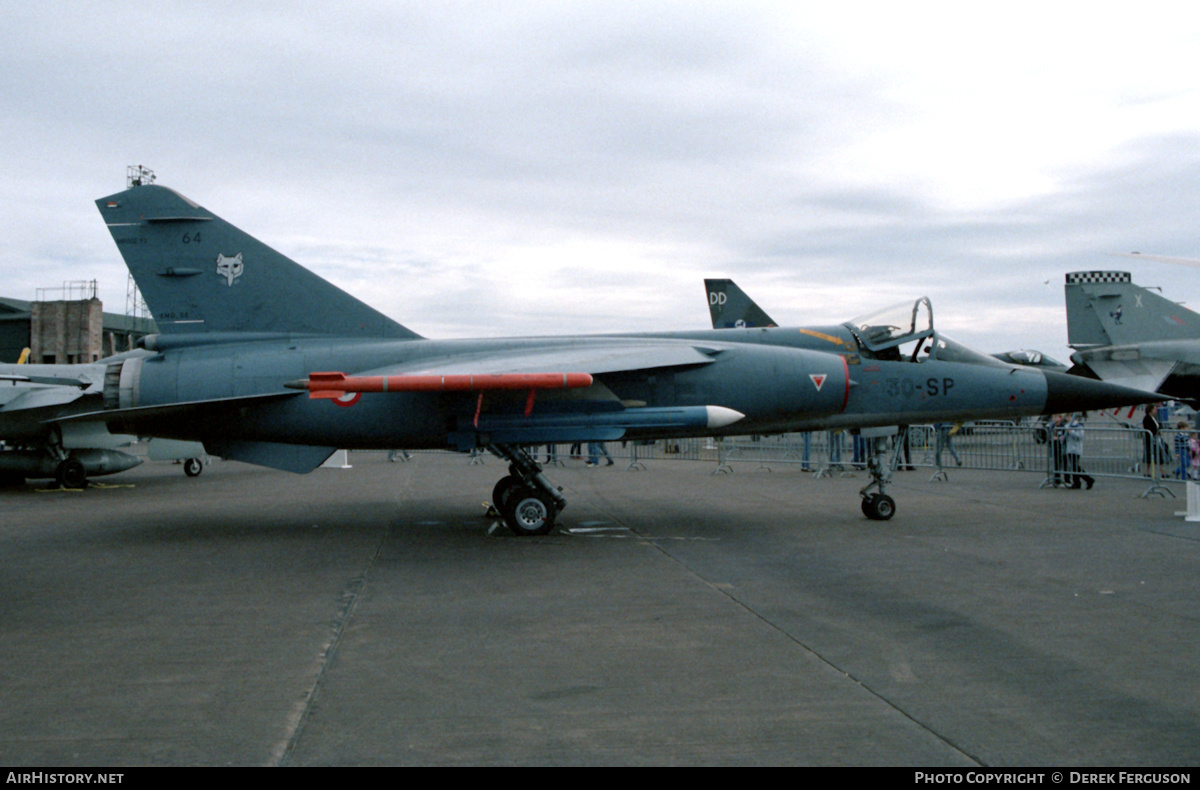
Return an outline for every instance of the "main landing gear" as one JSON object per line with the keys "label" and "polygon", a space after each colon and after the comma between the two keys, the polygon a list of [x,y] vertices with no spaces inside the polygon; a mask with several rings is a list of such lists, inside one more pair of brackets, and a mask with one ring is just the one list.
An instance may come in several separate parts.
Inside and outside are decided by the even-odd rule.
{"label": "main landing gear", "polygon": [[546,535],[552,530],[556,516],[566,505],[566,501],[542,473],[542,468],[524,448],[514,445],[496,445],[489,444],[486,449],[509,463],[509,474],[496,483],[492,495],[492,502],[513,533],[519,536]]}
{"label": "main landing gear", "polygon": [[[891,476],[898,462],[902,440],[898,445],[889,465],[887,455],[888,435],[868,436],[869,429],[864,429],[862,433],[868,439],[870,452],[867,462],[867,470],[872,479],[860,492],[862,499],[862,512],[868,519],[884,521],[891,519],[895,512],[895,501],[885,493],[885,487],[891,480]],[[894,436],[895,429],[887,429]],[[878,491],[872,492],[873,487]]]}

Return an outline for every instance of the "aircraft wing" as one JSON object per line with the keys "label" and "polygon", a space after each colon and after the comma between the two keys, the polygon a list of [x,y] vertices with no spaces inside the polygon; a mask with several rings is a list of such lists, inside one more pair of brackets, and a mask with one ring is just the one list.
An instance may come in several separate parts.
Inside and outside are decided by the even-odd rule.
{"label": "aircraft wing", "polygon": [[[78,399],[84,394],[83,390],[76,386],[26,386],[11,390],[7,386],[0,391],[0,412],[13,412],[21,410],[65,405]],[[15,396],[10,398],[4,397],[15,392]]]}
{"label": "aircraft wing", "polygon": [[1194,340],[1168,340],[1086,349],[1075,352],[1071,358],[1075,364],[1084,365],[1102,380],[1152,392],[1159,390],[1167,379],[1182,366],[1200,364],[1200,343]]}
{"label": "aircraft wing", "polygon": [[1156,392],[1175,367],[1175,362],[1163,360],[1114,361],[1110,360],[1088,360],[1086,363],[1100,379],[1107,382],[1150,392]]}
{"label": "aircraft wing", "polygon": [[10,382],[59,386],[69,386],[87,390],[94,383],[84,378],[76,378],[34,375],[27,375],[8,373],[0,373],[0,382]]}
{"label": "aircraft wing", "polygon": [[551,371],[574,371],[596,374],[708,364],[713,361],[712,353],[690,343],[642,344],[623,341],[615,343],[541,349],[520,348],[510,352],[459,355],[403,364],[380,370],[364,371],[363,375],[405,374],[418,375],[489,375],[535,373]]}
{"label": "aircraft wing", "polygon": [[346,375],[341,372],[310,372],[309,379],[289,382],[286,386],[296,389],[308,389],[312,398],[337,398],[348,392],[376,392],[522,390],[587,388],[592,385],[596,374],[710,364],[714,360],[710,352],[688,343],[640,344],[623,341],[619,343],[545,349],[519,349],[509,352],[459,355],[399,364]]}

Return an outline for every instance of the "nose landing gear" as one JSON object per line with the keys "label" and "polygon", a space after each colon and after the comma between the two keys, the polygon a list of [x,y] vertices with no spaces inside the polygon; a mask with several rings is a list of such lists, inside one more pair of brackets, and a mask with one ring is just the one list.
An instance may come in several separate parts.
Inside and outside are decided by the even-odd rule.
{"label": "nose landing gear", "polygon": [[[887,449],[890,437],[896,435],[897,428],[886,429],[865,429],[861,432],[870,444],[870,455],[867,461],[867,470],[872,479],[859,493],[862,498],[862,512],[868,519],[884,521],[891,519],[895,513],[895,501],[884,492],[898,461],[903,442],[898,442],[890,463],[887,458]],[[869,433],[877,434],[872,437]],[[873,487],[878,491],[872,492]]]}

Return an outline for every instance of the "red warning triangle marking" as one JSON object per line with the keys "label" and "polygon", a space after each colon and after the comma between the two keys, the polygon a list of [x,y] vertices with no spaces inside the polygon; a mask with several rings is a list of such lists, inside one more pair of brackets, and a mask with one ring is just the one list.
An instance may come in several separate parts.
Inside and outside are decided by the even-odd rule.
{"label": "red warning triangle marking", "polygon": [[820,391],[827,378],[827,374],[810,374],[810,378],[814,384],[818,392]]}

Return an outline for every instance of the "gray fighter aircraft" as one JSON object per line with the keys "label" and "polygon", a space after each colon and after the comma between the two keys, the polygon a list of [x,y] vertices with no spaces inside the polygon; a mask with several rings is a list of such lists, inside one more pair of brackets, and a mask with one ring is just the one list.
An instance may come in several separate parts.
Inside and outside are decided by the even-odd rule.
{"label": "gray fighter aircraft", "polygon": [[31,365],[20,363],[0,366],[0,438],[5,444],[0,452],[0,484],[20,483],[26,478],[53,477],[64,487],[77,488],[86,484],[87,477],[117,473],[139,465],[142,459],[115,449],[134,440],[134,436],[115,436],[96,423],[58,424],[58,418],[102,408],[101,396],[106,365],[98,363],[73,365]]}
{"label": "gray fighter aircraft", "polygon": [[[1066,274],[1065,294],[1069,345],[1076,350],[1071,359],[1077,367],[1099,379],[1148,390],[1156,390],[1173,397],[1191,400],[1200,399],[1200,315],[1154,292],[1133,284],[1130,273],[1119,271],[1081,271]],[[1162,256],[1141,256],[1158,259]]]}
{"label": "gray fighter aircraft", "polygon": [[[92,363],[24,365],[25,353],[16,365],[0,364],[0,485],[19,485],[27,478],[53,478],[64,488],[86,487],[89,478],[123,472],[142,463],[142,458],[118,449],[137,441],[137,436],[111,434],[102,423],[63,421],[68,417],[102,408],[104,376],[110,365],[131,356],[144,356],[148,353],[139,349]],[[202,473],[204,449],[196,442],[182,443],[153,439],[148,444],[148,456],[154,460],[180,460],[186,475],[193,477]]]}
{"label": "gray fighter aircraft", "polygon": [[[924,298],[863,322],[813,329],[758,328],[645,334],[468,340],[424,339],[169,188],[143,184],[98,200],[96,204],[162,332],[142,342],[154,355],[114,362],[105,373],[104,409],[72,419],[105,422],[110,430],[201,442],[217,456],[303,473],[316,468],[338,448],[486,449],[509,462],[509,473],[493,488],[493,501],[515,534],[545,534],[566,502],[525,447],[554,442],[631,440],[875,426],[1071,411],[1153,401],[1157,396],[1090,380],[1026,369],[963,364],[935,332],[931,304]],[[862,497],[863,512],[874,519],[889,519],[895,510],[881,463]],[[918,361],[917,350],[932,343],[933,352]]]}

